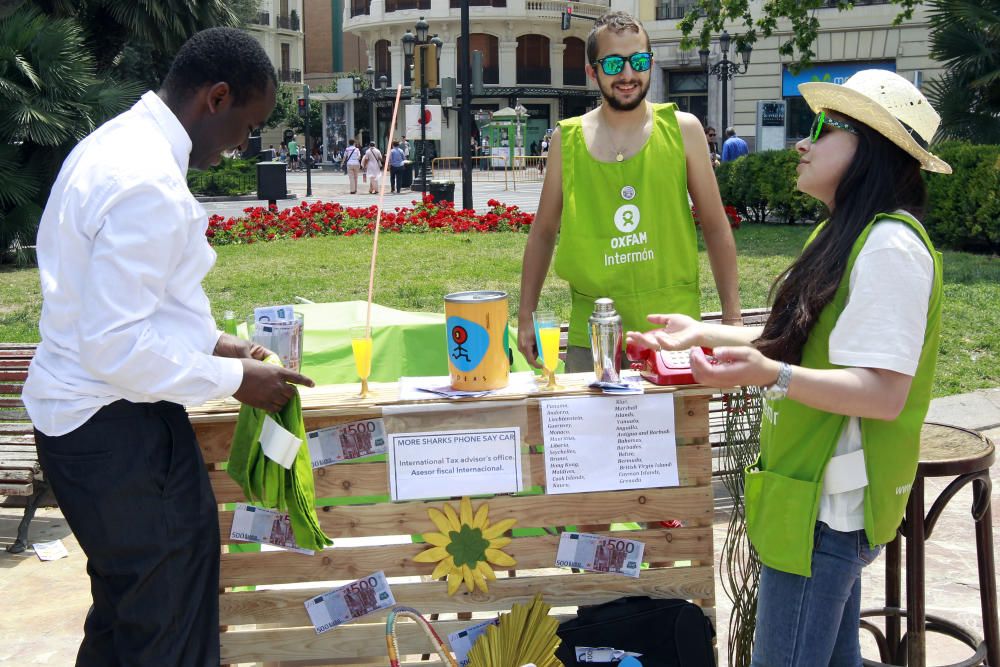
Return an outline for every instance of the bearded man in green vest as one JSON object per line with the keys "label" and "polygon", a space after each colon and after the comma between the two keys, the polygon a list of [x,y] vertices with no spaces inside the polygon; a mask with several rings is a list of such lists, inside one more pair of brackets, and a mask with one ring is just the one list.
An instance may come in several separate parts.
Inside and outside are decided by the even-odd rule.
{"label": "bearded man in green vest", "polygon": [[653,64],[649,38],[641,24],[626,12],[612,11],[598,19],[587,40],[587,74],[597,82],[605,103],[583,116],[562,121],[551,138],[541,199],[524,253],[519,314],[518,347],[529,361],[539,367],[532,319],[558,236],[555,269],[570,284],[572,301],[566,369],[578,373],[593,368],[586,322],[598,297],[612,297],[626,329],[648,329],[646,315],[651,312],[681,312],[696,318],[700,316],[697,234],[687,193],[696,208],[720,298],[724,324],[740,324],[740,315],[735,244],[720,198],[701,123],[694,115],[678,111],[675,104],[652,104],[646,101]]}

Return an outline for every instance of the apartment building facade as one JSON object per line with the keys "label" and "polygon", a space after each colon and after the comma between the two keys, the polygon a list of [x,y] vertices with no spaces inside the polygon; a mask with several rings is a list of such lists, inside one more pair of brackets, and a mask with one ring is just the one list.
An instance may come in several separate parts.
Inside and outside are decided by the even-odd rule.
{"label": "apartment building facade", "polygon": [[[926,8],[919,5],[911,19],[898,26],[892,25],[900,9],[886,0],[855,0],[853,10],[839,12],[836,0],[829,0],[814,13],[820,24],[819,34],[813,50],[817,53],[811,66],[797,73],[791,71],[789,58],[779,53],[779,45],[791,35],[789,22],[780,22],[775,34],[754,44],[748,68],[726,84],[727,118],[722,118],[722,82],[702,69],[697,50],[680,50],[681,34],[676,25],[694,2],[690,0],[641,0],[639,14],[650,34],[656,63],[650,89],[650,100],[676,102],[681,109],[695,113],[705,125],[718,128],[720,137],[725,127],[731,126],[753,146],[758,122],[758,101],[771,100],[785,102],[785,145],[790,146],[807,134],[813,115],[796,89],[799,83],[818,80],[841,83],[858,70],[873,68],[895,71],[919,86],[941,74],[943,66],[931,58],[929,52],[929,26]],[[722,57],[717,36],[711,44],[709,65],[717,63]],[[728,60],[743,62],[732,45],[728,54]],[[743,31],[742,26],[728,26],[731,38]],[[759,14],[760,0],[750,5],[755,16]]]}
{"label": "apartment building facade", "polygon": [[[789,58],[779,53],[779,45],[790,36],[790,24],[781,21],[775,34],[754,44],[747,70],[726,83],[727,119],[722,119],[722,81],[704,71],[697,50],[682,50],[677,24],[694,0],[591,0],[584,2],[557,0],[471,0],[471,49],[482,51],[485,94],[472,100],[477,126],[495,110],[520,105],[528,112],[524,147],[536,141],[562,118],[578,115],[599,104],[599,92],[585,76],[585,39],[593,24],[589,19],[613,8],[627,11],[640,18],[650,35],[655,61],[648,98],[655,102],[670,101],[721,131],[730,124],[754,147],[758,118],[758,100],[784,101],[784,145],[791,145],[805,134],[812,117],[797,90],[797,83],[813,80],[842,81],[858,70],[875,67],[893,70],[919,85],[939,75],[942,67],[929,56],[927,12],[918,6],[913,18],[896,27],[892,24],[900,9],[886,0],[856,0],[854,9],[840,13],[833,0],[815,12],[820,24],[813,65],[795,74]],[[417,103],[420,89],[410,91],[412,58],[404,56],[401,38],[422,16],[430,25],[429,34],[441,37],[440,76],[461,80],[458,64],[460,0],[343,0],[343,31],[356,35],[366,46],[367,63],[358,69],[371,67],[375,74],[375,137],[386,137],[396,81],[402,82],[404,103]],[[458,115],[454,108],[445,116],[437,155],[458,155]],[[710,46],[709,67],[722,58],[717,35]],[[561,28],[561,17],[568,4],[575,12],[568,31]],[[436,88],[428,92],[431,103],[445,102]],[[734,38],[742,29],[741,25],[726,26]],[[727,59],[741,60],[732,46]],[[759,16],[760,0],[750,6]],[[377,88],[383,76],[386,89]],[[404,130],[400,120],[397,135]]]}

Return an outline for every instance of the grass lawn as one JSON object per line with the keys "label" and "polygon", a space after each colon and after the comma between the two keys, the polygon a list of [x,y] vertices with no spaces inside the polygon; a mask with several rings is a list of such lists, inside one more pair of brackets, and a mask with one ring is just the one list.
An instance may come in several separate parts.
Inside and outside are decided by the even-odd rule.
{"label": "grass lawn", "polygon": [[[254,306],[286,302],[297,295],[319,302],[366,299],[371,236],[321,238],[218,248],[219,261],[204,283],[218,320],[226,309],[245,317]],[[499,289],[509,292],[512,318],[518,303],[521,258],[526,234],[388,234],[380,237],[380,259],[376,278],[375,301],[385,306],[418,311],[443,312],[443,294],[472,289]],[[1000,301],[1000,261],[994,257],[945,252],[945,304],[942,340],[934,396],[942,396],[1000,385],[1000,327],[996,318]],[[810,229],[781,226],[746,226],[737,231],[743,307],[764,307],[771,280],[795,257]],[[36,269],[0,268],[0,342],[37,342],[37,322],[40,312],[40,292]],[[566,283],[550,275],[542,294],[540,307],[553,310],[566,321],[570,312]],[[702,251],[702,310],[720,309],[706,257]]]}

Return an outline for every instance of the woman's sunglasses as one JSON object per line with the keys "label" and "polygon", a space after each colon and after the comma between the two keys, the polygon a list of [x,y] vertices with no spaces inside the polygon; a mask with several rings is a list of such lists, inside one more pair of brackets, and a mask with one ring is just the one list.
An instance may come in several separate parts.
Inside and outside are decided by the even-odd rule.
{"label": "woman's sunglasses", "polygon": [[633,71],[638,72],[645,72],[651,68],[653,54],[650,52],[637,52],[627,57],[616,55],[610,55],[595,61],[594,65],[600,65],[605,75],[613,76],[619,74],[624,68],[625,61],[628,61]]}
{"label": "woman's sunglasses", "polygon": [[857,135],[858,133],[857,129],[851,124],[841,121],[826,116],[825,111],[821,111],[815,117],[810,130],[809,136],[811,143],[816,143],[822,135],[827,127],[832,127],[838,129]]}

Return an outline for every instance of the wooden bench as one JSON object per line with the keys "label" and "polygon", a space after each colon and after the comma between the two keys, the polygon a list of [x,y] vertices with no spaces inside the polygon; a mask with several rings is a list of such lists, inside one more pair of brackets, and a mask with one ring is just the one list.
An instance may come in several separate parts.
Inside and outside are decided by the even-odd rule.
{"label": "wooden bench", "polygon": [[30,523],[40,502],[50,487],[44,478],[39,464],[32,425],[27,415],[21,395],[28,368],[36,348],[34,344],[6,344],[0,344],[0,496],[5,496],[3,505],[11,504],[11,498],[25,497],[25,511],[17,531],[16,540],[5,549],[10,553],[21,553],[26,549]]}

